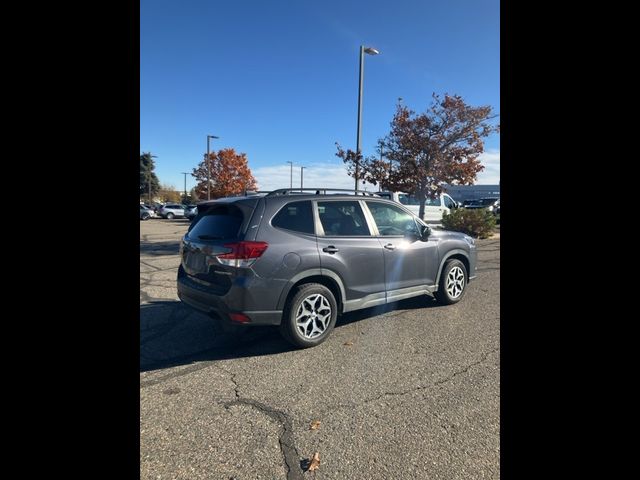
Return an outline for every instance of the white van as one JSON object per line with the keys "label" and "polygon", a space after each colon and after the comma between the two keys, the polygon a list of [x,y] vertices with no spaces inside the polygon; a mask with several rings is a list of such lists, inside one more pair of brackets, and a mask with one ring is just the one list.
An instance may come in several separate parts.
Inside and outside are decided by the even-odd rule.
{"label": "white van", "polygon": [[[459,208],[458,204],[452,197],[444,193],[432,199],[428,197],[425,202],[425,210],[423,220],[428,221],[441,221],[443,216],[444,212],[450,213],[452,209]],[[409,209],[417,216],[419,212],[419,202],[415,196],[401,192],[376,192],[377,195],[395,201],[404,205]]]}

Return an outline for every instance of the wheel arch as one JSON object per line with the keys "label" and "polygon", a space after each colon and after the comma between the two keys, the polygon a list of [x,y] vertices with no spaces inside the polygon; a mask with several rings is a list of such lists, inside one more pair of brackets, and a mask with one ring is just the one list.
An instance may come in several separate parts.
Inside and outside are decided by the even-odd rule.
{"label": "wheel arch", "polygon": [[441,275],[445,265],[449,260],[453,259],[457,259],[461,261],[464,265],[467,272],[467,279],[470,275],[470,261],[467,252],[461,249],[455,249],[448,252],[443,258],[440,263],[436,280],[435,285],[439,286]]}
{"label": "wheel arch", "polygon": [[344,286],[339,276],[333,272],[325,269],[312,269],[297,274],[287,283],[280,296],[277,306],[278,310],[284,310],[287,301],[291,296],[292,292],[300,285],[308,283],[318,283],[328,288],[334,296],[338,307],[338,313],[342,312],[346,295]]}

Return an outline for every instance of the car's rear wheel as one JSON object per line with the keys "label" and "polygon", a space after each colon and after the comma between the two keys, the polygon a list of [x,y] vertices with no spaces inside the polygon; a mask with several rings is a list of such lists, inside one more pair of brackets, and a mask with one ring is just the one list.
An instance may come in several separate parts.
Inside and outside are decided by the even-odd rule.
{"label": "car's rear wheel", "polygon": [[150,215],[146,213],[144,213],[141,218],[143,220],[148,220],[150,217]]}
{"label": "car's rear wheel", "polygon": [[166,216],[167,219],[172,219],[174,218],[174,214],[172,213],[168,213]]}
{"label": "car's rear wheel", "polygon": [[316,283],[308,283],[298,287],[288,301],[284,311],[280,330],[285,339],[296,346],[304,348],[312,347],[321,343],[329,336],[335,325],[337,317],[337,303],[333,294],[327,287]]}
{"label": "car's rear wheel", "polygon": [[463,262],[457,259],[451,259],[445,263],[440,279],[438,289],[435,293],[435,297],[440,303],[448,305],[456,303],[461,300],[464,295],[468,281],[468,277],[466,268]]}

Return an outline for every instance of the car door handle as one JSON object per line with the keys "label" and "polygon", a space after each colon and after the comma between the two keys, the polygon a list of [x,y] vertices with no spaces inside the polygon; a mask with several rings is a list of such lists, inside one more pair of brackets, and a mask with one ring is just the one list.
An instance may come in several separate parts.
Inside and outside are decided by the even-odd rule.
{"label": "car door handle", "polygon": [[334,246],[328,246],[323,248],[323,251],[328,253],[333,254],[340,251],[339,250],[339,249]]}
{"label": "car door handle", "polygon": [[393,244],[389,243],[389,244],[384,245],[384,248],[390,250],[395,250],[396,248]]}

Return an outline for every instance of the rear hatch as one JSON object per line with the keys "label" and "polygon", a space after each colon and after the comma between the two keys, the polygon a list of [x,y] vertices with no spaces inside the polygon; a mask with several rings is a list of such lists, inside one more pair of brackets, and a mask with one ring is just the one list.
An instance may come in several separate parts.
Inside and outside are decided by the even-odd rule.
{"label": "rear hatch", "polygon": [[262,248],[261,242],[244,242],[248,225],[259,199],[248,199],[235,202],[216,202],[198,205],[198,213],[183,240],[181,252],[181,264],[188,278],[199,285],[207,287],[207,290],[218,295],[223,295],[227,293],[235,277],[249,274],[249,268],[267,247]]}

